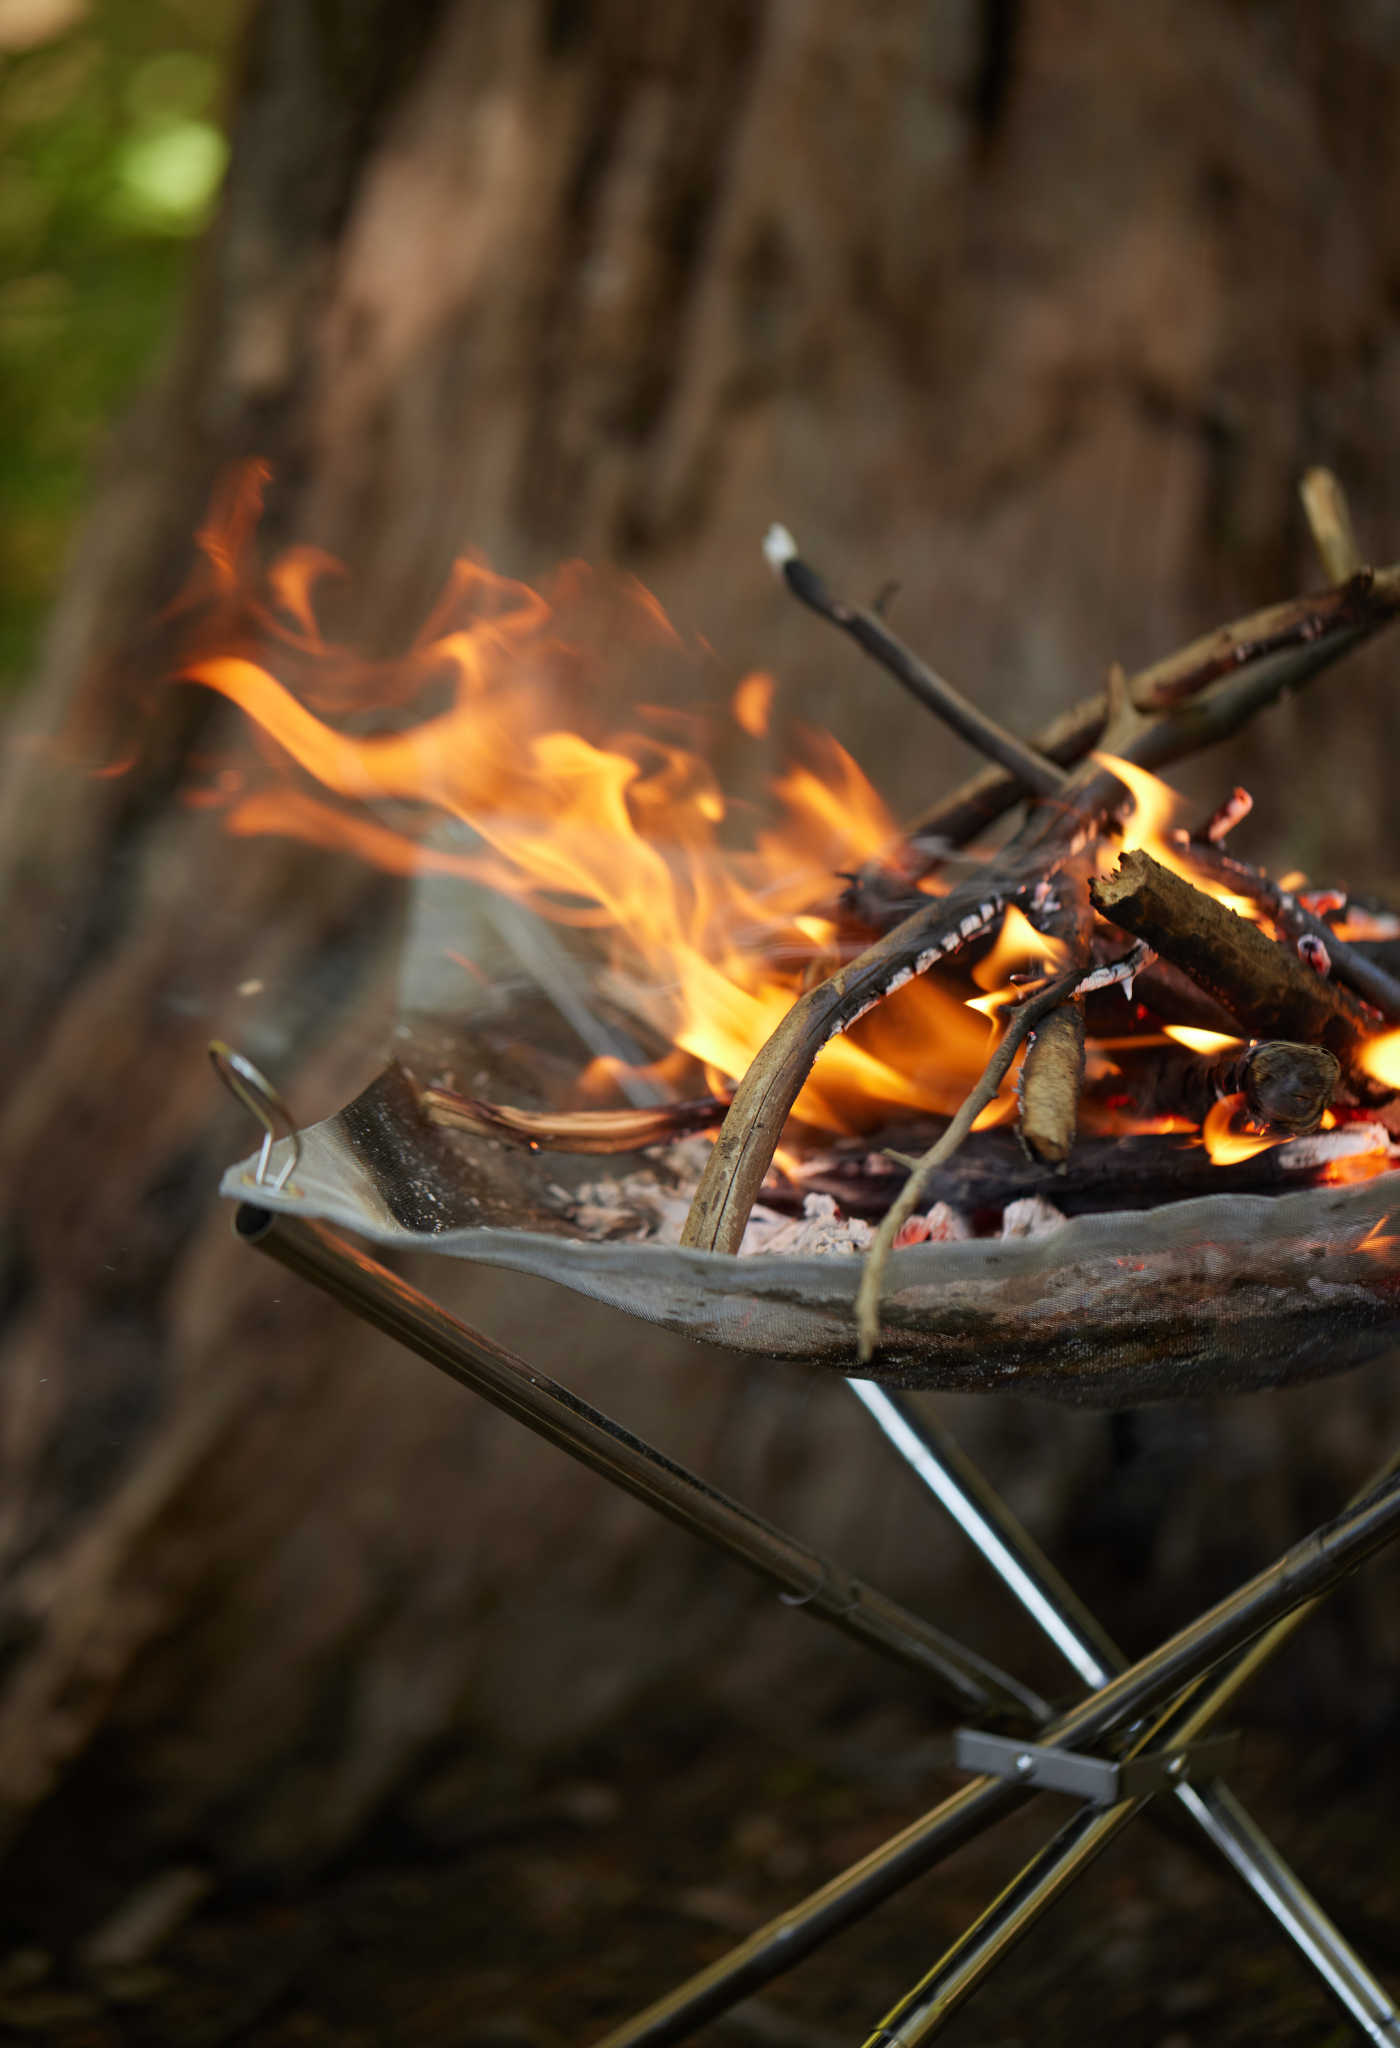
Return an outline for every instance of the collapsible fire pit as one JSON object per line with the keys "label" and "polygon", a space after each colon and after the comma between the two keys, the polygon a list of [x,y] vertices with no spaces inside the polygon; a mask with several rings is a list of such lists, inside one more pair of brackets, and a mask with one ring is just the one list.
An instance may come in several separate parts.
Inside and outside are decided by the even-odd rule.
{"label": "collapsible fire pit", "polygon": [[[1116,1408],[1167,1397],[1242,1391],[1330,1374],[1381,1354],[1400,1332],[1400,1278],[1386,1219],[1400,1209],[1400,1186],[1388,1177],[1284,1191],[1314,1171],[1286,1159],[1313,1141],[1265,1153],[1281,1191],[1211,1194],[1154,1208],[1081,1214],[1024,1236],[919,1243],[893,1253],[887,1267],[880,1343],[868,1371],[883,1382],[922,1389],[1019,1392]],[[343,1112],[303,1133],[295,1171],[280,1192],[254,1186],[255,1160],[230,1169],[222,1190],[282,1215],[323,1218],[387,1248],[424,1250],[537,1275],[677,1333],[756,1355],[851,1370],[861,1259],[838,1252],[756,1253],[741,1259],[656,1241],[598,1241],[572,1234],[568,1187],[598,1188],[597,1162],[490,1150],[491,1140],[450,1135],[428,1122],[403,1067],[393,1066]],[[640,1156],[612,1166],[627,1218],[665,1204],[685,1210],[663,1165]],[[1009,1161],[1005,1184],[1023,1204],[1057,1192],[1052,1173],[1017,1174]]]}
{"label": "collapsible fire pit", "polygon": [[[1377,907],[1268,877],[1225,850],[1250,800],[1239,790],[1194,833],[1169,829],[1170,795],[1149,771],[1228,733],[1400,612],[1400,572],[1361,569],[1336,485],[1314,474],[1304,497],[1334,588],[1225,628],[1068,714],[1027,745],[988,721],[898,642],[876,615],[834,598],[778,528],[768,557],[795,594],[848,633],[997,764],[855,872],[830,920],[790,914],[815,949],[750,1058],[704,1061],[712,1093],[677,1097],[661,1065],[616,1054],[617,974],[551,949],[534,900],[501,926],[532,994],[487,973],[458,925],[479,993],[453,1007],[407,990],[396,1060],[344,1111],[300,1133],[263,1075],[224,1045],[215,1064],[268,1131],[262,1151],[224,1176],[240,1234],[448,1373],[777,1585],[782,1596],[919,1671],[969,1718],[953,1747],[973,1784],[608,2040],[610,2048],[675,2041],[782,1971],[1037,1789],[1071,1792],[1082,1809],[871,2038],[908,2044],[933,2034],[1030,1923],[1157,1790],[1175,1795],[1372,2040],[1400,2042],[1400,2014],[1224,1787],[1214,1722],[1326,1589],[1400,1530],[1400,1477],[1390,1470],[1337,1520],[1132,1669],[952,1443],[891,1388],[1006,1390],[1109,1406],[1282,1384],[1345,1370],[1390,1348],[1399,1329],[1400,990],[1385,952],[1400,926]],[[425,1250],[540,1275],[633,1316],[733,1350],[841,1371],[885,1435],[963,1527],[1089,1690],[1067,1713],[743,1508],[445,1313],[327,1225],[384,1247]],[[902,990],[931,980],[992,1018],[990,1057],[941,1116],[913,1089],[856,1137],[823,1111],[818,1053]],[[261,671],[226,660],[190,672],[248,705],[287,750],[344,795],[395,782],[411,745],[310,737]],[[628,1109],[570,1105],[557,1058],[545,1100],[526,1105],[512,1049],[536,1044],[529,1002],[545,998],[632,1098]],[[424,859],[440,873],[500,882],[474,847]],[[1024,820],[998,850],[973,858],[960,851],[1018,805]],[[418,957],[440,958],[445,940],[419,931]]]}

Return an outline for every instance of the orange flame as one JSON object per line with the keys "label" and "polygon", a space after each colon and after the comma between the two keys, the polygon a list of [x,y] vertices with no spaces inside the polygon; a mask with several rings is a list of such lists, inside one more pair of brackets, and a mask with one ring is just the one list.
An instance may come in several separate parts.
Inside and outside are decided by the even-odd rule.
{"label": "orange flame", "polygon": [[[261,766],[213,780],[191,800],[223,809],[234,834],[284,833],[408,876],[434,870],[476,879],[554,921],[595,936],[611,999],[626,1000],[665,1041],[704,1066],[710,1087],[738,1080],[809,980],[834,970],[842,956],[834,875],[877,857],[897,839],[892,819],[857,764],[829,734],[801,734],[800,757],[770,786],[770,814],[741,846],[726,797],[704,755],[670,735],[706,740],[716,728],[695,687],[702,657],[684,646],[653,597],[632,580],[568,564],[541,593],[463,558],[413,646],[398,660],[375,663],[324,637],[317,609],[318,586],[343,574],[332,558],[307,547],[284,553],[268,572],[263,596],[250,561],[263,472],[245,472],[199,539],[206,568],[182,606],[212,605],[203,655],[184,666],[184,678],[218,693],[245,712]],[[917,979],[826,1050],[796,1105],[799,1119],[835,1132],[870,1127],[893,1111],[951,1113],[985,1063],[985,1030],[945,988]],[[687,662],[691,706],[638,709],[639,730],[608,733],[603,681],[616,660]],[[773,678],[755,673],[739,684],[730,708],[745,732],[761,735],[771,709]],[[585,1091],[595,1095],[610,1076],[593,1067]]]}
{"label": "orange flame", "polygon": [[744,677],[735,690],[731,702],[733,716],[743,731],[753,738],[764,738],[768,732],[776,681],[770,673],[755,671]]}
{"label": "orange flame", "polygon": [[996,942],[991,951],[973,970],[973,979],[984,991],[998,990],[1012,972],[1031,969],[1051,971],[1068,965],[1069,951],[1067,945],[1056,937],[1038,932],[1016,905],[1007,907]]}
{"label": "orange flame", "polygon": [[1282,1142],[1282,1138],[1237,1132],[1233,1127],[1236,1118],[1247,1113],[1246,1099],[1242,1093],[1220,1098],[1209,1111],[1202,1127],[1202,1139],[1213,1165],[1226,1166],[1240,1163]]}
{"label": "orange flame", "polygon": [[1162,1027],[1166,1036],[1198,1054],[1221,1054],[1244,1045],[1244,1040],[1238,1037],[1198,1028],[1167,1024]]}
{"label": "orange flame", "polygon": [[[1169,835],[1169,827],[1186,800],[1161,779],[1133,763],[1104,752],[1095,752],[1092,758],[1126,786],[1134,800],[1134,809],[1124,824],[1120,853],[1140,848],[1165,867],[1246,918],[1258,921],[1258,910],[1252,901],[1231,892],[1184,860]],[[1105,848],[1102,853],[1110,869],[1116,862],[1117,854]]]}
{"label": "orange flame", "polygon": [[1400,1240],[1395,1234],[1382,1234],[1390,1218],[1386,1215],[1377,1220],[1368,1233],[1356,1246],[1357,1251],[1382,1260],[1387,1260],[1391,1257],[1394,1247]]}
{"label": "orange flame", "polygon": [[1370,1040],[1363,1046],[1359,1055],[1359,1063],[1369,1075],[1391,1088],[1400,1090],[1400,1029]]}

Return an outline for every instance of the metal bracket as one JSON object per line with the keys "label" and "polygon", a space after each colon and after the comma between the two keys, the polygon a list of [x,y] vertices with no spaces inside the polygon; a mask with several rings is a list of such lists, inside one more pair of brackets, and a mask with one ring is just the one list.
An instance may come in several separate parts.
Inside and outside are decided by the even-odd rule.
{"label": "metal bracket", "polygon": [[1119,1760],[1034,1744],[972,1728],[958,1728],[953,1735],[953,1761],[955,1768],[983,1775],[1017,1780],[1038,1790],[1062,1792],[1097,1806],[1109,1806],[1130,1798],[1144,1798],[1161,1789],[1215,1777],[1231,1766],[1239,1747],[1238,1733],[1217,1734],[1181,1747]]}

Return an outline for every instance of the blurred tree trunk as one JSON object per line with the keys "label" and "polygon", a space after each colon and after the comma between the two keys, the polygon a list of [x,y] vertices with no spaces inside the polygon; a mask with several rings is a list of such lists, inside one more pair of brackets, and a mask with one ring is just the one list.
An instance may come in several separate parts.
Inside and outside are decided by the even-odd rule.
{"label": "blurred tree trunk", "polygon": [[[846,740],[898,805],[914,808],[966,770],[966,756],[775,589],[755,544],[775,516],[856,593],[900,579],[899,628],[1022,730],[1086,689],[1111,657],[1128,663],[1311,578],[1294,486],[1308,460],[1338,467],[1377,560],[1400,553],[1400,340],[1392,307],[1400,260],[1400,28],[1384,10],[892,0],[875,9],[847,0],[264,0],[251,21],[231,114],[233,168],[168,375],[121,428],[10,754],[0,811],[7,963],[0,1490],[0,1812],[11,1828],[67,1780],[140,1794],[132,1841],[190,1841],[236,1865],[297,1867],[339,1846],[446,1741],[541,1744],[570,1736],[666,1671],[816,1710],[837,1683],[894,1684],[671,1532],[231,1243],[215,1181],[248,1135],[209,1077],[204,1042],[226,1035],[273,1069],[306,1121],[335,1109],[376,1071],[391,1020],[399,887],[336,857],[276,841],[231,841],[177,793],[219,714],[193,691],[169,690],[132,771],[98,780],[53,757],[77,710],[159,681],[166,652],[155,618],[181,584],[212,483],[233,457],[273,461],[267,539],[317,541],[349,564],[348,631],[385,648],[411,633],[456,551],[475,544],[516,575],[574,553],[624,561],[736,664],[773,667],[789,703]],[[1137,1647],[1322,1514],[1363,1470],[1395,1407],[1378,1376],[1109,1433],[1103,1419],[1000,1404],[951,1404],[1043,1535],[1072,1542]],[[837,1387],[743,1367],[505,1277],[431,1274],[436,1291],[667,1447],[1053,1687],[1064,1681],[1001,1611]],[[1212,796],[1242,771],[1258,797],[1254,847],[1362,884],[1396,874],[1396,702],[1385,648],[1196,774]],[[1337,1714],[1393,1685],[1362,1580],[1291,1695]],[[1218,1446],[1192,1477],[1179,1447],[1193,1434]]]}

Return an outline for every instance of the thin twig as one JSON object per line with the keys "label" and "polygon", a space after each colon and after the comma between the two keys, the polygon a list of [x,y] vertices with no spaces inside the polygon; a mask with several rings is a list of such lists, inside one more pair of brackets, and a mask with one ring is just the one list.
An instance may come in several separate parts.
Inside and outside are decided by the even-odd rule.
{"label": "thin twig", "polygon": [[1363,566],[1345,493],[1335,475],[1327,468],[1313,467],[1306,472],[1298,487],[1313,540],[1330,582],[1336,587],[1347,583]]}
{"label": "thin twig", "polygon": [[862,1365],[870,1360],[878,1343],[880,1330],[879,1304],[884,1267],[898,1230],[913,1212],[930,1178],[962,1144],[982,1110],[994,1099],[1019,1050],[1037,1023],[1073,994],[1083,974],[1078,965],[1026,999],[1010,1017],[1003,1036],[982,1075],[936,1143],[919,1160],[901,1192],[881,1224],[866,1255],[856,1301],[859,1356]]}
{"label": "thin twig", "polygon": [[974,747],[1016,775],[1036,794],[1051,796],[1062,788],[1066,778],[1056,764],[982,712],[901,642],[874,611],[832,596],[821,577],[798,556],[796,545],[786,527],[772,527],[763,546],[771,566],[800,600],[845,631],[872,657],[897,677],[920,701]]}
{"label": "thin twig", "polygon": [[[1142,763],[1156,768],[1230,738],[1263,709],[1311,681],[1326,668],[1391,621],[1400,609],[1400,567],[1376,571],[1370,582],[1362,619],[1338,611],[1333,594],[1255,613],[1193,643],[1129,679],[1129,693],[1138,709],[1148,709],[1158,687],[1170,688],[1178,717],[1159,732],[1153,758]],[[911,883],[937,865],[948,848],[968,844],[1031,792],[1022,778],[996,767],[982,770],[909,822],[906,877]],[[1031,746],[1063,767],[1070,767],[1102,743],[1109,708],[1102,693],[1065,710],[1032,736]],[[1280,650],[1276,636],[1281,612],[1293,613],[1289,629],[1305,644]],[[1186,699],[1202,691],[1185,718]]]}

